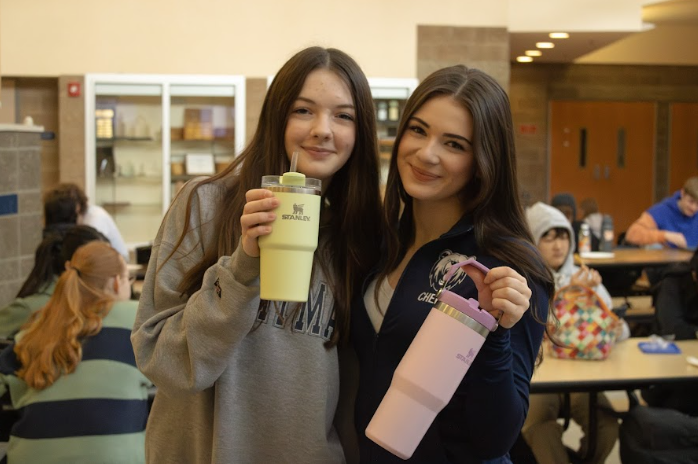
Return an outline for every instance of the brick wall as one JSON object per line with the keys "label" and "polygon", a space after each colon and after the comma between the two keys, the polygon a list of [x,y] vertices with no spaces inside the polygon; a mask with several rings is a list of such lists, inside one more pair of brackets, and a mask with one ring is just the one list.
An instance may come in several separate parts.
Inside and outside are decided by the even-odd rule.
{"label": "brick wall", "polygon": [[433,26],[417,26],[417,76],[420,81],[433,72],[444,67],[460,64],[479,69],[489,74],[497,80],[504,89],[508,89],[510,76],[509,49],[509,35],[507,29],[502,28]]}
{"label": "brick wall", "polygon": [[[17,123],[21,124],[27,115],[31,117],[35,125],[43,127],[45,131],[58,135],[58,91],[57,86],[58,78],[22,78],[15,81]],[[57,138],[41,140],[42,153],[41,158],[42,188],[44,192],[52,188],[59,183],[59,167],[58,144]]]}

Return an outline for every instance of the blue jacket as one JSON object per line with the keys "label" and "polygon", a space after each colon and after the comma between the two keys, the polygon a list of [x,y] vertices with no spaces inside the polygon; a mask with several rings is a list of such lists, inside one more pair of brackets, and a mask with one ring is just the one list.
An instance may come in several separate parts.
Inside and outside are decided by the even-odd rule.
{"label": "blue jacket", "polygon": [[[673,195],[650,207],[647,211],[653,218],[659,230],[665,230],[682,233],[686,239],[688,248],[695,249],[698,245],[698,214],[691,217],[686,216],[679,208],[677,204],[680,198],[681,192],[677,191]],[[676,248],[674,244],[668,244],[669,247]]]}
{"label": "blue jacket", "polygon": [[[530,309],[511,330],[500,328],[490,334],[451,401],[439,414],[408,462],[429,464],[450,463],[479,463],[506,455],[518,436],[527,413],[530,381],[545,327],[535,320]],[[384,464],[405,462],[366,438],[365,430],[388,388],[395,370],[436,300],[436,293],[442,285],[442,280],[450,264],[472,256],[489,268],[508,265],[490,256],[482,255],[477,245],[471,218],[465,216],[448,232],[438,239],[423,246],[413,256],[399,281],[378,334],[374,330],[363,303],[363,295],[356,299],[352,312],[351,339],[359,359],[360,376],[355,418],[360,447],[361,463],[377,463]],[[473,283],[461,270],[450,281],[456,284],[450,289],[466,298],[477,298],[477,291]],[[542,286],[534,285],[531,306],[537,305],[540,320],[547,320],[548,296]],[[368,276],[367,283],[376,277]]]}

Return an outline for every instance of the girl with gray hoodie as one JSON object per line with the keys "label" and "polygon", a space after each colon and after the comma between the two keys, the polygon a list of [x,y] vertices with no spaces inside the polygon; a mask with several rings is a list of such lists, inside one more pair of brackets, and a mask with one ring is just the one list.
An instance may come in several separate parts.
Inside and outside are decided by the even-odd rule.
{"label": "girl with gray hoodie", "polygon": [[[610,309],[612,305],[610,295],[601,282],[601,277],[596,270],[574,265],[573,257],[575,236],[570,223],[561,211],[544,203],[538,202],[526,210],[526,217],[534,239],[544,259],[553,272],[556,290],[571,284],[592,288]],[[570,462],[566,449],[562,441],[563,428],[557,421],[563,402],[563,394],[531,394],[529,411],[522,430],[522,434],[539,464],[561,464]],[[605,395],[599,394],[598,399],[599,409],[597,415],[597,440],[594,453],[586,459],[584,463],[602,464],[611,451],[618,436],[618,420],[606,411],[611,406]],[[580,425],[584,434],[581,440],[579,453],[584,457],[588,446],[589,414],[589,393],[571,393],[570,398],[570,410],[572,419]]]}

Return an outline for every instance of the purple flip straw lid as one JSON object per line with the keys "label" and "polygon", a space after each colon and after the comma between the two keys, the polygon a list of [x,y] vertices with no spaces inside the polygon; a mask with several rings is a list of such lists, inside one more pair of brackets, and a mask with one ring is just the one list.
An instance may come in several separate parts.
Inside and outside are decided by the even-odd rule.
{"label": "purple flip straw lid", "polygon": [[[443,290],[439,295],[438,299],[473,319],[485,327],[491,332],[497,328],[498,322],[491,314],[484,310],[480,309],[477,301],[471,298],[467,299],[448,290]],[[471,265],[479,269],[487,275],[490,269],[471,258],[458,263],[453,264],[447,273],[444,279],[444,287],[459,268],[467,265]]]}

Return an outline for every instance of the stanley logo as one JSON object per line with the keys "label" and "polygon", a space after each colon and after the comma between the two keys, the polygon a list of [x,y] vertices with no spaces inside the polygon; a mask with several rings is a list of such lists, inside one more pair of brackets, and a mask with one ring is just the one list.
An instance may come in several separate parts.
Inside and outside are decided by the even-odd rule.
{"label": "stanley logo", "polygon": [[456,358],[469,366],[471,365],[475,356],[475,353],[473,349],[470,349],[467,355],[465,357],[462,353],[457,353]]}
{"label": "stanley logo", "polygon": [[304,204],[297,204],[293,203],[293,214],[286,214],[282,215],[282,220],[295,220],[304,221],[308,222],[312,219],[308,216],[303,215]]}

